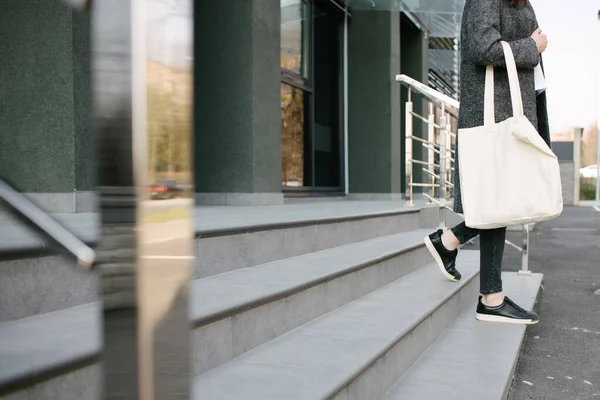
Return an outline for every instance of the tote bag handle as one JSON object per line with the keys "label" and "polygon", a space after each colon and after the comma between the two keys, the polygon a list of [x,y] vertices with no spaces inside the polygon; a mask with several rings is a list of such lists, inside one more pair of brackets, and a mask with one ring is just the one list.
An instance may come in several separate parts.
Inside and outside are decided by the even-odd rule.
{"label": "tote bag handle", "polygon": [[[513,116],[518,117],[523,116],[524,112],[520,84],[518,76],[516,64],[512,50],[508,42],[502,41],[502,45],[507,69],[513,112]],[[486,71],[484,109],[484,122],[485,126],[491,126],[495,124],[494,84],[494,66],[487,66]]]}

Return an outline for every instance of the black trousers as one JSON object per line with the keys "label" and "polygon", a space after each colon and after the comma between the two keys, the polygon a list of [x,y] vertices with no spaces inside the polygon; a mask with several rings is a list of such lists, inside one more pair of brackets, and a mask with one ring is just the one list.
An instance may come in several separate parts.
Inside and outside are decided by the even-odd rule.
{"label": "black trousers", "polygon": [[506,236],[506,228],[501,228],[481,230],[467,227],[464,222],[450,229],[462,245],[463,244],[479,235],[480,237],[480,293],[484,295],[502,292],[502,284],[501,275],[503,255]]}

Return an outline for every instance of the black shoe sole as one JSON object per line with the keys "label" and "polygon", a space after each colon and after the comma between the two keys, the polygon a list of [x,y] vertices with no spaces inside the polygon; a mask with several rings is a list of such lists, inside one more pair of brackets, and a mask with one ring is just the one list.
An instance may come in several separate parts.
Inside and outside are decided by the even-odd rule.
{"label": "black shoe sole", "polygon": [[424,243],[436,262],[440,270],[444,276],[452,282],[456,282],[460,281],[445,270],[444,264],[440,256],[428,235],[424,239]]}

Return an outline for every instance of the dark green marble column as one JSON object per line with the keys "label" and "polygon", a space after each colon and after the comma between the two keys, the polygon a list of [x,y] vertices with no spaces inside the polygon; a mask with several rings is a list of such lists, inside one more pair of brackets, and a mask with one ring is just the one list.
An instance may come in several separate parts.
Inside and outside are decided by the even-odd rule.
{"label": "dark green marble column", "polygon": [[89,14],[79,14],[57,1],[38,1],[4,0],[1,5],[0,20],[0,76],[0,177],[30,197],[48,211],[63,212],[92,211],[95,204],[93,191],[95,179],[93,164],[93,141],[90,130]]}
{"label": "dark green marble column", "polygon": [[196,199],[199,204],[226,204],[247,205],[283,203],[283,196],[281,191],[280,50],[280,2],[275,0],[230,0],[226,1],[196,1],[195,27],[195,167]]}
{"label": "dark green marble column", "polygon": [[349,190],[352,198],[365,199],[401,199],[401,175],[402,167],[400,125],[400,87],[394,78],[400,71],[400,17],[398,12],[376,11],[355,11],[349,22],[348,55],[348,136]]}

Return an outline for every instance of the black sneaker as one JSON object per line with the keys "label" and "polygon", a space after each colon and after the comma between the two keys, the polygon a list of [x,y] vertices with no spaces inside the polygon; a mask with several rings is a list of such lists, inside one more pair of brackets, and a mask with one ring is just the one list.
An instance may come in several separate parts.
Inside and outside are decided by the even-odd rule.
{"label": "black sneaker", "polygon": [[494,307],[489,307],[483,304],[480,296],[476,312],[476,319],[482,321],[529,325],[539,323],[539,318],[537,314],[526,310],[520,307],[507,297],[505,297],[504,301],[500,306]]}
{"label": "black sneaker", "polygon": [[436,232],[424,238],[424,241],[426,246],[432,255],[444,276],[450,280],[455,282],[461,280],[461,274],[455,269],[455,261],[459,250],[449,251],[444,247],[441,239],[443,232],[441,229]]}

